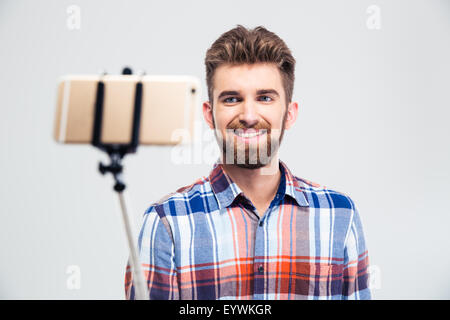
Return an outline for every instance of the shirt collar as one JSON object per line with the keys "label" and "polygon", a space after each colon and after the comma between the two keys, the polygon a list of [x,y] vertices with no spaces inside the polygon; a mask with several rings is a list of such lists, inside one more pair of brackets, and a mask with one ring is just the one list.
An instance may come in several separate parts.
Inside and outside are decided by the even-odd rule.
{"label": "shirt collar", "polygon": [[[244,195],[242,190],[238,186],[225,171],[219,159],[214,164],[213,168],[209,176],[209,180],[213,191],[218,201],[220,208],[225,208],[231,205],[238,195]],[[284,162],[279,159],[279,167],[281,171],[282,177],[277,193],[282,199],[287,195],[293,198],[297,202],[299,206],[310,206],[303,192],[299,182],[292,174]]]}

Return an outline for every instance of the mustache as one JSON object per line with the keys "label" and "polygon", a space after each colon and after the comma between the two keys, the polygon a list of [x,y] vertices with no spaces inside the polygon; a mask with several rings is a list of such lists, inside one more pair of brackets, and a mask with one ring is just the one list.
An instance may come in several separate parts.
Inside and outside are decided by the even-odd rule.
{"label": "mustache", "polygon": [[269,126],[265,126],[259,125],[261,126],[249,126],[251,127],[243,126],[229,126],[225,129],[238,130],[240,129],[245,130],[251,129],[256,130],[266,130],[268,131],[272,128]]}

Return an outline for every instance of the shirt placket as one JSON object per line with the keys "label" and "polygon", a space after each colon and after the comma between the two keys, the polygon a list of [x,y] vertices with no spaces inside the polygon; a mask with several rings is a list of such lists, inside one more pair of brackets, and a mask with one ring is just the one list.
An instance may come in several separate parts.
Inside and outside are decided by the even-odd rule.
{"label": "shirt placket", "polygon": [[[267,273],[268,264],[267,257],[268,253],[266,253],[267,245],[266,241],[267,237],[266,236],[268,224],[268,220],[272,211],[278,203],[280,198],[280,194],[277,194],[274,200],[266,211],[258,220],[257,226],[255,234],[254,244],[254,258],[253,262],[254,282],[254,299],[265,299],[266,297],[268,284]],[[258,215],[255,213],[256,217]]]}

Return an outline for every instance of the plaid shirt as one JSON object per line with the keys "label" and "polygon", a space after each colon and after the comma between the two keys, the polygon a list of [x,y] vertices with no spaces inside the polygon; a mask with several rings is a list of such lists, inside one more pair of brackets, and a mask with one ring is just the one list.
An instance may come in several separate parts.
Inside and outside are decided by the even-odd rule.
{"label": "plaid shirt", "polygon": [[[138,241],[140,258],[149,289],[150,299],[301,299],[371,299],[371,293],[368,287],[368,272],[369,260],[359,213],[350,197],[294,176],[283,162],[279,161],[281,180],[277,193],[266,212],[260,218],[251,202],[225,172],[217,160],[210,174],[152,204],[145,213]],[[131,270],[128,264],[125,277],[125,291],[127,299],[134,299],[134,290]]]}

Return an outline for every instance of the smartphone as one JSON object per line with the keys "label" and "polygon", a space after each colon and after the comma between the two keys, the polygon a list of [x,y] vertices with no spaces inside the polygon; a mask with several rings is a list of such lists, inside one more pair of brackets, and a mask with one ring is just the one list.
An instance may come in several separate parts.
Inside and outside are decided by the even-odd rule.
{"label": "smartphone", "polygon": [[190,143],[193,138],[193,130],[196,112],[199,107],[199,100],[201,87],[199,79],[193,76],[169,75],[68,75],[61,78],[58,83],[54,130],[54,140],[60,143],[77,144],[90,144],[92,140],[95,112],[95,107],[98,82],[102,81],[104,85],[103,108],[103,116],[101,120],[100,141],[106,144],[125,144],[130,143],[132,137],[133,117],[134,112],[136,84],[142,82],[142,92],[141,113],[139,131],[139,144],[146,145],[176,145],[182,143]]}

